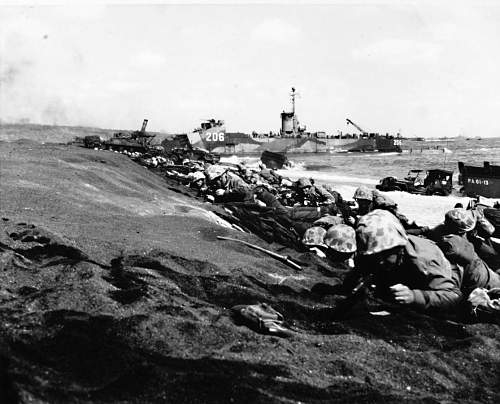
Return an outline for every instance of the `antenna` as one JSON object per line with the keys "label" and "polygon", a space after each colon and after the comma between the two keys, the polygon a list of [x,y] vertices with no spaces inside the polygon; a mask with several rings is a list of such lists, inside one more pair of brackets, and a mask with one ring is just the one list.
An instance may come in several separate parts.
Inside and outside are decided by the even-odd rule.
{"label": "antenna", "polygon": [[295,98],[296,96],[300,98],[300,93],[297,93],[295,87],[292,87],[292,92],[290,93],[292,105],[292,113],[295,114]]}
{"label": "antenna", "polygon": [[298,96],[300,97],[300,94],[296,92],[295,86],[291,88],[292,91],[290,95],[291,96],[292,108],[293,130],[294,136],[296,136],[299,128],[298,129],[299,123],[298,125],[297,119],[295,113],[295,97]]}

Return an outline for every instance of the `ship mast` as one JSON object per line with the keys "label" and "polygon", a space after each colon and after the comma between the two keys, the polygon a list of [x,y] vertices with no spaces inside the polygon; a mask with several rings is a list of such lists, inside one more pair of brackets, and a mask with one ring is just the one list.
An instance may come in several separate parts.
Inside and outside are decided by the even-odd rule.
{"label": "ship mast", "polygon": [[281,127],[280,132],[282,136],[287,137],[298,137],[304,130],[305,132],[305,127],[300,127],[298,119],[296,114],[295,103],[295,97],[301,95],[296,92],[293,86],[290,94],[292,107],[292,112],[287,112],[283,111],[281,114]]}
{"label": "ship mast", "polygon": [[296,136],[297,136],[298,132],[298,124],[297,119],[295,113],[295,100],[296,94],[295,89],[296,88],[292,87],[291,97],[292,105],[292,117],[293,131],[293,135]]}

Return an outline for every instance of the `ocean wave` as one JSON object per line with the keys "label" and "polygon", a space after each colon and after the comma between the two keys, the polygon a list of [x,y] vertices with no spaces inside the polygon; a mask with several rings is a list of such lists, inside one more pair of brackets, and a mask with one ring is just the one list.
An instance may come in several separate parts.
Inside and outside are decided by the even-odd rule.
{"label": "ocean wave", "polygon": [[245,164],[247,167],[252,168],[258,167],[259,163],[261,162],[259,157],[244,157],[233,155],[231,156],[227,156],[221,157],[220,161],[223,165],[224,163],[235,164]]}
{"label": "ocean wave", "polygon": [[379,183],[379,180],[375,179],[358,177],[343,173],[336,174],[331,172],[304,169],[304,167],[295,167],[295,168],[283,170],[276,170],[280,175],[291,178],[293,180],[303,177],[312,178],[317,182],[321,184],[330,184],[341,183],[345,184],[374,185]]}

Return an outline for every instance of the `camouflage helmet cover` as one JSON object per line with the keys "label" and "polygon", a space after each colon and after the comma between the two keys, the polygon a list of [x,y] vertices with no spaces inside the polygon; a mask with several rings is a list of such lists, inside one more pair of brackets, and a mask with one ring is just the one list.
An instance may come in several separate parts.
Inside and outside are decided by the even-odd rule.
{"label": "camouflage helmet cover", "polygon": [[373,198],[373,191],[368,188],[365,186],[361,186],[356,189],[356,190],[353,197],[354,199],[369,200],[371,201]]}
{"label": "camouflage helmet cover", "polygon": [[357,243],[358,252],[362,255],[369,255],[378,253],[399,246],[403,246],[407,244],[408,238],[403,227],[397,218],[391,213],[385,210],[377,209],[360,218],[356,231]]}
{"label": "camouflage helmet cover", "polygon": [[324,243],[330,248],[336,251],[343,253],[354,253],[356,250],[356,237],[355,230],[351,227],[347,225],[343,224],[338,224],[330,228],[329,228],[324,238]]}
{"label": "camouflage helmet cover", "polygon": [[473,230],[476,225],[476,219],[471,212],[466,210],[462,208],[456,208],[449,211],[445,214],[445,224],[452,228],[454,230],[458,232],[463,233]]}
{"label": "camouflage helmet cover", "polygon": [[225,168],[219,165],[211,165],[206,169],[205,173],[209,181],[212,181],[221,176],[227,171]]}
{"label": "camouflage helmet cover", "polygon": [[318,226],[314,226],[310,228],[305,231],[302,241],[304,245],[309,246],[319,246],[324,247],[325,245],[323,241],[326,233],[326,230],[322,227]]}
{"label": "camouflage helmet cover", "polygon": [[195,171],[197,172],[192,173],[191,177],[192,182],[195,182],[201,180],[205,180],[205,176],[203,172],[199,171]]}

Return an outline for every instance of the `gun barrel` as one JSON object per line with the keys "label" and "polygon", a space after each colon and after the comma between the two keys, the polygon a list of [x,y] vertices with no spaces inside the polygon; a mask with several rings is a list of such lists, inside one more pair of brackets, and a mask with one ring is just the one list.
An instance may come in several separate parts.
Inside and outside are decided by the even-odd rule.
{"label": "gun barrel", "polygon": [[256,245],[249,243],[245,241],[228,237],[217,236],[218,239],[238,242],[248,246],[252,248],[265,253],[276,259],[281,261],[285,263],[293,268],[297,270],[302,270],[302,267],[294,262],[288,257],[278,254],[272,251],[268,250]]}

